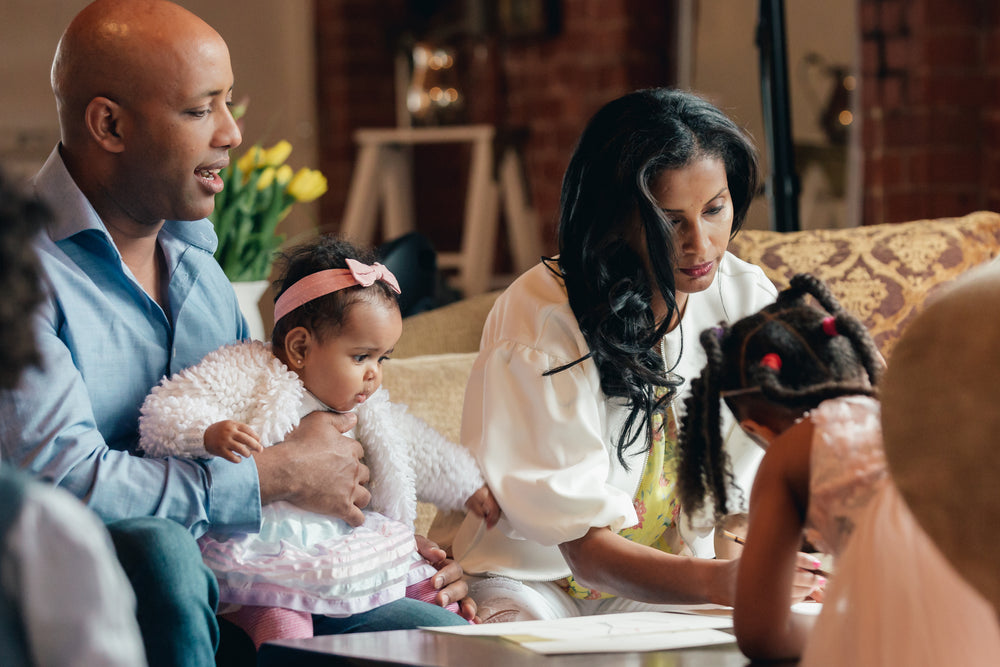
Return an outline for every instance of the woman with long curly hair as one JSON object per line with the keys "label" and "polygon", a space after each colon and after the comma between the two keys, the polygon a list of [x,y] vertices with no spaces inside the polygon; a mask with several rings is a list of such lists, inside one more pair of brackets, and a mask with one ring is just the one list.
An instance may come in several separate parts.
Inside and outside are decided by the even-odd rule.
{"label": "woman with long curly hair", "polygon": [[[467,518],[455,539],[454,552],[467,572],[484,621],[550,618],[652,608],[657,603],[732,603],[735,562],[713,558],[712,515],[682,520],[675,490],[673,453],[680,402],[706,358],[696,339],[702,328],[750,314],[774,300],[776,291],[761,270],[727,253],[727,244],[743,223],[758,186],[757,150],[744,132],[719,109],[695,94],[669,89],[649,89],[630,93],[605,105],[591,119],[578,142],[563,181],[557,257],[548,258],[516,280],[497,301],[487,321],[466,394],[461,441],[474,452],[503,512],[498,530],[486,532],[474,517]],[[728,417],[726,445],[742,487],[747,490],[760,455]],[[807,595],[816,582],[802,577],[795,594]]]}

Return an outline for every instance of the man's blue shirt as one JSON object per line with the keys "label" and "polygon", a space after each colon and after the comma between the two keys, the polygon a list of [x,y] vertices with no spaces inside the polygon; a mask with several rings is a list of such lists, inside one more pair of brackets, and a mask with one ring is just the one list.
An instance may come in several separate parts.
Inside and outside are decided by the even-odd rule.
{"label": "man's blue shirt", "polygon": [[249,336],[230,283],[213,257],[217,239],[210,221],[166,221],[157,237],[168,267],[168,313],[142,289],[124,262],[100,218],[67,171],[56,148],[35,179],[36,192],[53,210],[55,221],[35,242],[49,294],[33,320],[43,361],[41,368],[28,368],[16,390],[0,393],[0,442],[3,459],[72,491],[107,521],[134,516],[163,516],[183,524],[198,536],[210,527],[222,531],[256,531],[260,524],[260,493],[256,467],[251,459],[236,464],[223,460],[147,459],[136,455],[139,409],[147,393],[164,377],[196,363],[211,350]]}

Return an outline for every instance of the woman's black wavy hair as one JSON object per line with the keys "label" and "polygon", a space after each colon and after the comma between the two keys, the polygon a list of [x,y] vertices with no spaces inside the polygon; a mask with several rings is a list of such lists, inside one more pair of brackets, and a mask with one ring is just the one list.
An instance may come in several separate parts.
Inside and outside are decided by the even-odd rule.
{"label": "woman's black wavy hair", "polygon": [[[676,310],[674,275],[675,242],[672,229],[652,192],[657,178],[665,170],[682,168],[703,157],[720,158],[724,163],[734,209],[732,235],[740,229],[760,181],[756,149],[748,135],[716,107],[695,94],[679,90],[660,88],[635,91],[607,104],[592,117],[579,140],[562,183],[557,259],[545,258],[546,264],[564,280],[570,304],[591,353],[585,357],[546,373],[559,372],[589,357],[596,364],[605,395],[625,399],[630,411],[617,441],[618,458],[624,465],[626,452],[644,431],[650,434],[652,413],[668,401],[681,381],[665,368],[656,348]],[[669,315],[657,326],[650,306],[654,289],[663,295]],[[640,236],[642,230],[656,285],[651,285],[645,261],[629,241]],[[653,396],[656,385],[671,389],[660,401]]]}
{"label": "woman's black wavy hair", "polygon": [[31,242],[33,237],[43,229],[50,219],[49,209],[37,199],[26,194],[0,170],[0,295],[0,390],[15,387],[23,369],[40,364],[41,359],[37,347],[30,316],[43,299],[39,262]]}
{"label": "woman's black wavy hair", "polygon": [[[343,324],[348,310],[356,301],[367,300],[398,305],[398,295],[383,281],[379,280],[369,287],[357,285],[333,292],[312,300],[291,311],[274,324],[271,338],[273,347],[279,350],[283,348],[285,336],[295,327],[303,326],[323,341],[327,335],[336,333]],[[291,286],[306,276],[328,269],[347,269],[346,259],[352,259],[369,265],[377,261],[374,251],[360,249],[348,242],[331,235],[323,235],[315,239],[292,248],[279,255],[280,277],[274,281],[275,302]]]}
{"label": "woman's black wavy hair", "polygon": [[[707,355],[707,364],[700,376],[693,380],[691,394],[685,401],[686,414],[678,440],[678,492],[681,506],[691,513],[702,507],[708,495],[712,495],[716,520],[727,514],[727,486],[731,475],[720,429],[720,393],[748,389],[746,393],[726,398],[738,419],[745,415],[765,423],[770,412],[793,420],[827,399],[848,395],[874,395],[883,371],[883,361],[873,340],[861,321],[843,309],[824,282],[807,273],[794,276],[788,288],[779,294],[776,302],[726,328],[725,324],[705,331],[699,337]],[[823,309],[816,308],[805,300],[811,295]]]}

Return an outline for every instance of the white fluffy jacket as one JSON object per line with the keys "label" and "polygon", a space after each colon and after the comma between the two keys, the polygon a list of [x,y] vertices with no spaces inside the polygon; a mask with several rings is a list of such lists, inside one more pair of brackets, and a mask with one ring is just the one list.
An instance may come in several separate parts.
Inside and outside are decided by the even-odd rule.
{"label": "white fluffy jacket", "polygon": [[[210,457],[204,448],[203,434],[209,425],[227,419],[247,424],[258,434],[264,447],[280,442],[299,422],[302,416],[316,409],[318,402],[305,389],[299,377],[274,356],[268,343],[248,341],[226,346],[207,355],[200,363],[161,381],[147,397],[141,409],[139,446],[148,456]],[[432,503],[443,509],[463,510],[465,501],[484,483],[476,462],[466,449],[447,440],[422,420],[407,412],[406,406],[390,403],[387,390],[380,389],[356,410],[358,420],[355,436],[365,449],[365,463],[370,467],[372,501],[368,508],[412,526],[416,516],[416,500]]]}

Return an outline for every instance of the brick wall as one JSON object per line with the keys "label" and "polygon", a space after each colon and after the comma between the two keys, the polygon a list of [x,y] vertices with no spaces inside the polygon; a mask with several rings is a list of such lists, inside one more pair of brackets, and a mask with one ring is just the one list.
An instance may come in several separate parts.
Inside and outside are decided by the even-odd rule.
{"label": "brick wall", "polygon": [[505,60],[508,117],[511,123],[529,126],[531,139],[526,155],[526,165],[547,243],[554,247],[561,179],[576,140],[590,116],[606,102],[634,88],[669,84],[672,76],[668,59],[669,45],[664,39],[670,32],[670,15],[665,3],[619,0],[567,0],[564,4],[563,28],[559,36],[545,43],[510,47]]}
{"label": "brick wall", "polygon": [[[636,87],[670,84],[672,77],[670,30],[673,3],[638,0],[562,0],[560,28],[555,36],[503,41],[493,38],[468,39],[461,47],[466,62],[467,121],[503,124],[528,130],[524,166],[542,226],[544,252],[553,252],[561,178],[576,139],[588,118],[605,102]],[[393,35],[399,35],[402,26],[395,23],[405,10],[405,0],[374,3],[366,0],[316,0],[317,60],[321,166],[330,180],[330,192],[322,199],[323,228],[335,231],[343,211],[355,153],[350,133],[359,126],[391,126],[395,124],[393,88]],[[441,247],[454,242],[462,207],[463,155],[452,150],[424,148],[417,151],[417,224]]]}
{"label": "brick wall", "polygon": [[862,143],[865,163],[863,223],[871,224],[964,214],[983,207],[996,210],[1000,202],[1000,63],[998,9],[992,0],[860,0]]}
{"label": "brick wall", "polygon": [[336,231],[343,212],[353,166],[354,149],[352,134],[356,128],[364,126],[389,126],[395,123],[394,107],[393,68],[394,43],[388,17],[397,16],[402,12],[405,0],[316,0],[316,80],[318,115],[319,167],[328,177],[329,191],[320,201],[320,226],[325,231]]}
{"label": "brick wall", "polygon": [[[858,0],[860,55],[862,151],[864,157],[863,224],[895,222],[918,218],[960,215],[979,208],[1000,210],[1000,7],[992,0]],[[640,86],[669,84],[673,79],[669,40],[674,4],[626,0],[561,0],[561,27],[554,37],[505,42],[494,38],[469,39],[463,46],[466,67],[467,121],[523,126],[530,133],[525,153],[527,175],[542,225],[545,252],[553,251],[561,177],[572,147],[587,118],[605,101]],[[330,179],[330,192],[322,201],[322,227],[335,231],[344,208],[355,152],[350,133],[358,127],[394,125],[393,56],[407,0],[316,0],[317,60],[321,166]],[[462,205],[465,155],[452,150],[428,149],[418,152],[418,223],[440,247],[456,243]]]}

